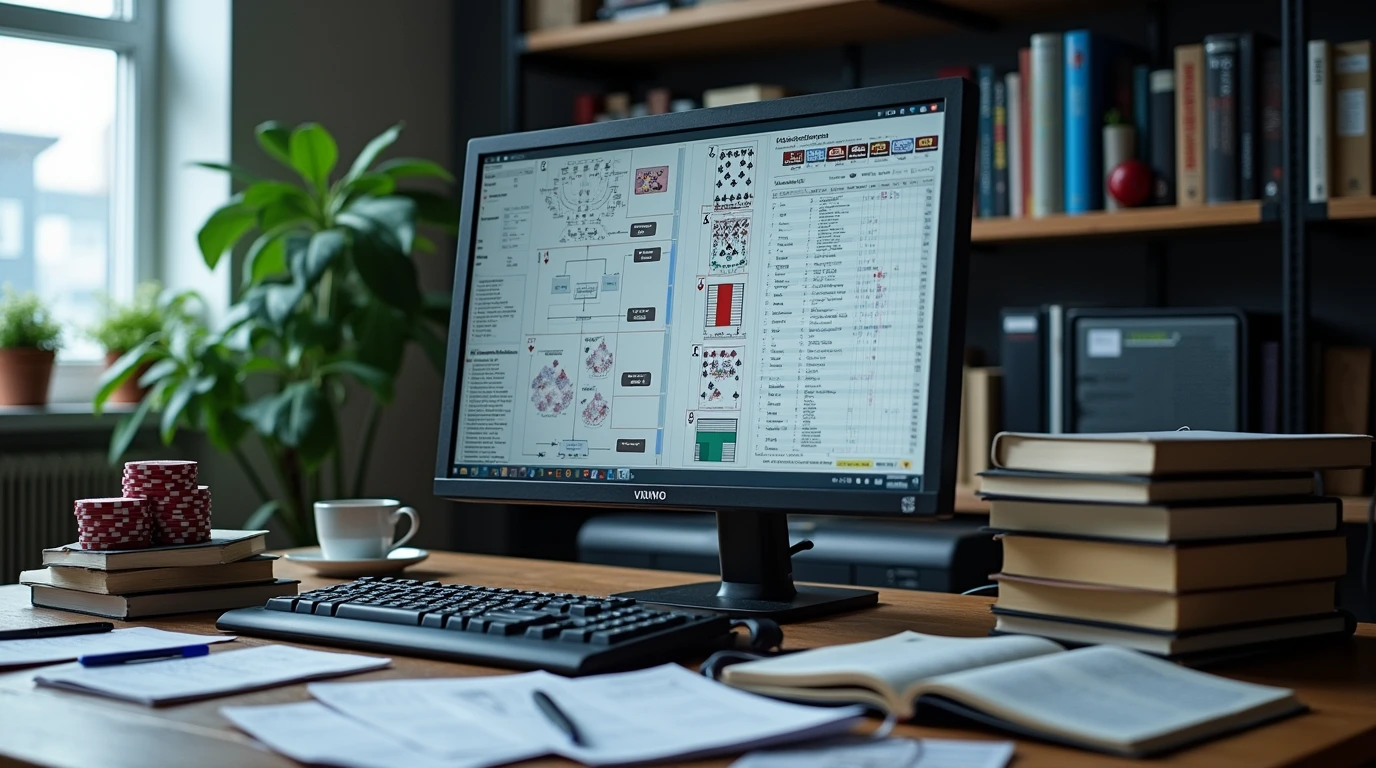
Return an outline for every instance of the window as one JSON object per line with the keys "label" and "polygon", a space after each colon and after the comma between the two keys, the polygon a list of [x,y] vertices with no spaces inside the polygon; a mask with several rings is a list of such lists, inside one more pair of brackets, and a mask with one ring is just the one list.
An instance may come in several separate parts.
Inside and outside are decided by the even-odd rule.
{"label": "window", "polygon": [[84,334],[96,319],[101,295],[128,299],[138,281],[152,276],[148,253],[153,243],[152,172],[154,165],[153,123],[156,76],[156,0],[0,0],[0,107],[0,283],[39,293],[64,325],[65,346],[52,399],[83,399],[90,395],[90,385],[73,384],[72,377],[94,380],[103,351]]}

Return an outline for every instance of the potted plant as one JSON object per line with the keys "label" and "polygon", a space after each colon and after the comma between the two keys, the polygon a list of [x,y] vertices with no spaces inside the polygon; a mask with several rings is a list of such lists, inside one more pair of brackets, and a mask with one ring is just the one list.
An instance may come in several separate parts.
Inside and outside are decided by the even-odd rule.
{"label": "potted plant", "polygon": [[[187,303],[195,296],[189,292],[163,298],[161,286],[154,281],[138,285],[132,301],[126,304],[104,297],[104,316],[89,330],[88,335],[104,349],[107,369],[126,353],[135,348],[146,339],[162,331],[169,320],[184,317]],[[124,404],[138,403],[147,390],[138,381],[151,365],[151,361],[140,365],[111,393],[106,402]]]}
{"label": "potted plant", "polygon": [[61,329],[43,302],[33,293],[17,293],[7,285],[0,296],[0,406],[46,405],[50,380],[56,353],[61,345]]}
{"label": "potted plant", "polygon": [[[414,345],[426,354],[437,370],[443,370],[450,295],[422,293],[413,256],[437,248],[419,229],[424,225],[457,232],[458,205],[448,193],[402,188],[414,178],[450,185],[453,176],[435,162],[410,157],[376,162],[401,133],[400,124],[371,140],[342,174],[335,174],[338,152],[334,139],[322,126],[307,123],[290,129],[271,121],[257,127],[258,145],[299,179],[293,182],[263,179],[237,166],[206,163],[202,166],[230,173],[247,187],[210,216],[198,234],[201,257],[210,269],[239,244],[245,246],[239,294],[221,326],[215,329],[195,318],[184,318],[137,344],[108,368],[96,396],[97,409],[142,366],[150,366],[136,380],[149,389],[135,410],[120,422],[111,439],[111,460],[118,460],[151,410],[160,412],[161,438],[169,443],[180,428],[200,429],[215,447],[232,455],[263,502],[245,525],[254,529],[276,519],[297,545],[314,541],[312,506],[317,499],[362,496],[376,432],[407,348]],[[341,443],[340,411],[347,397],[366,396],[370,403],[357,454],[347,458]],[[266,478],[245,448],[255,441],[272,474]]]}

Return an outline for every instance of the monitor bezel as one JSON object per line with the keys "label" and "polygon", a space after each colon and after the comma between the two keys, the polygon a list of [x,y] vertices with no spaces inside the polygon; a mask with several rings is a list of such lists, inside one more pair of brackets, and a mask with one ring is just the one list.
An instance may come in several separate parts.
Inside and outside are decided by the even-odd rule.
{"label": "monitor bezel", "polygon": [[[973,84],[961,77],[834,92],[679,113],[471,139],[467,148],[461,191],[462,203],[434,484],[435,495],[457,501],[614,506],[624,508],[719,510],[729,508],[875,516],[949,515],[954,501],[974,173],[977,102]],[[944,99],[943,156],[933,326],[948,332],[932,334],[930,391],[927,427],[941,439],[928,439],[921,490],[786,489],[720,485],[684,485],[570,480],[457,478],[451,476],[460,392],[460,363],[464,354],[476,216],[475,212],[481,157],[496,154],[516,154],[566,145],[575,153],[578,145],[618,140],[650,138],[688,132],[850,112]],[[637,490],[665,491],[661,499],[635,500]]]}

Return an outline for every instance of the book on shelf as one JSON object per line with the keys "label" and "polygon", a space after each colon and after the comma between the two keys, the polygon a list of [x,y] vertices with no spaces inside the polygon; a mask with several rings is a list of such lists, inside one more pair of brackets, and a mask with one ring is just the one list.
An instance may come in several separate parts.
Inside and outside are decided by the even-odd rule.
{"label": "book on shelf", "polygon": [[1260,157],[1261,70],[1265,51],[1271,44],[1267,38],[1254,32],[1237,34],[1238,48],[1237,106],[1238,136],[1237,146],[1238,156],[1238,200],[1255,200],[1260,198]]}
{"label": "book on shelf", "polygon": [[1000,469],[996,468],[980,473],[980,493],[984,496],[1127,504],[1166,504],[1178,502],[1297,496],[1311,494],[1316,490],[1313,472],[1195,474],[1157,477],[1128,474],[1086,474]]}
{"label": "book on shelf", "polygon": [[[1137,64],[1132,67],[1132,123],[1134,127],[1135,139],[1134,158],[1150,164],[1152,132],[1151,89],[1150,82],[1151,74],[1150,67],[1144,64]],[[1113,167],[1107,167],[1106,172],[1111,173]]]}
{"label": "book on shelf", "polygon": [[1010,575],[1170,592],[1202,591],[1298,581],[1341,578],[1346,572],[1346,538],[1340,535],[1320,534],[1280,538],[1216,540],[1172,543],[1144,543],[1036,534],[1000,534],[1003,545],[1003,572]]}
{"label": "book on shelf", "polygon": [[273,580],[273,563],[277,557],[269,555],[256,555],[240,561],[218,565],[154,568],[111,571],[68,566],[52,566],[42,569],[25,571],[20,574],[20,582],[24,584],[37,584],[100,594],[128,594],[221,586],[269,581]]}
{"label": "book on shelf", "polygon": [[1104,178],[1102,132],[1109,75],[1113,62],[1108,43],[1086,30],[1074,30],[1064,34],[1063,43],[1065,60],[1064,89],[1064,209],[1067,214],[1077,214],[1102,209]]}
{"label": "book on shelf", "polygon": [[1262,183],[1261,188],[1263,201],[1278,203],[1280,198],[1280,184],[1282,173],[1283,92],[1281,51],[1278,46],[1273,45],[1265,47],[1261,69],[1261,113],[1260,122]]}
{"label": "book on shelf", "polygon": [[1149,163],[1153,172],[1153,202],[1157,205],[1174,205],[1176,201],[1176,119],[1175,70],[1163,69],[1151,72],[1150,85],[1150,111],[1151,123]]}
{"label": "book on shelf", "polygon": [[1308,42],[1306,64],[1308,96],[1308,200],[1314,203],[1326,202],[1330,194],[1329,181],[1331,174],[1330,114],[1331,102],[1330,46],[1326,40],[1312,40]]}
{"label": "book on shelf", "polygon": [[1022,47],[1018,53],[1018,77],[1019,126],[1017,136],[1019,151],[1019,169],[1021,208],[1021,216],[1026,217],[1031,215],[1032,207],[1032,129],[1031,125],[1032,119],[1030,95],[1031,84],[1031,47]]}
{"label": "book on shelf", "polygon": [[1205,139],[1203,122],[1205,109],[1204,92],[1204,54],[1202,45],[1192,44],[1175,47],[1175,76],[1176,96],[1177,206],[1188,207],[1204,205],[1205,197],[1205,170],[1204,161]]}
{"label": "book on shelf", "polygon": [[1006,76],[995,75],[993,86],[994,101],[993,120],[993,152],[994,216],[1005,217],[1010,215],[1011,202],[1010,175],[1010,141],[1008,120],[1009,98]]}
{"label": "book on shelf", "polygon": [[266,548],[267,530],[252,531],[213,529],[210,540],[199,544],[162,546],[133,550],[85,550],[75,543],[42,551],[42,564],[46,566],[69,566],[111,571],[133,569],[216,565],[235,562],[263,552]]}
{"label": "book on shelf", "polygon": [[597,10],[601,4],[600,0],[524,0],[524,19],[528,30],[544,30],[571,27],[596,18]]}
{"label": "book on shelf", "polygon": [[236,608],[260,606],[273,597],[297,594],[298,580],[279,579],[274,581],[174,591],[166,591],[121,595],[93,593],[38,584],[30,586],[33,605],[71,611],[122,620],[201,611],[222,611]]}
{"label": "book on shelf", "polygon": [[1032,198],[1031,215],[1039,218],[1062,212],[1064,208],[1064,72],[1063,39],[1061,33],[1039,33],[1031,36],[1030,57],[1031,81],[1029,85],[1031,149],[1030,155]]}
{"label": "book on shelf", "polygon": [[1000,343],[1005,385],[1002,390],[1004,423],[1006,429],[1022,432],[1041,432],[1047,430],[1046,409],[1046,366],[1047,346],[1044,313],[1040,308],[1006,308],[1001,311],[1001,330]]}
{"label": "book on shelf", "polygon": [[1204,157],[1205,191],[1205,203],[1212,204],[1238,200],[1239,163],[1238,156],[1238,39],[1234,34],[1209,35],[1204,40],[1205,70],[1205,153]]}
{"label": "book on shelf", "polygon": [[1023,85],[1020,73],[1015,71],[1005,75],[1005,88],[1008,95],[1007,120],[1008,174],[1008,215],[1014,218],[1022,218],[1026,216],[1026,190],[1024,184],[1024,175],[1025,147],[1023,134],[1025,121],[1024,112]]}
{"label": "book on shelf", "polygon": [[1372,143],[1370,126],[1371,94],[1370,62],[1372,51],[1371,42],[1364,40],[1337,44],[1332,47],[1333,81],[1333,123],[1336,136],[1334,143],[1335,158],[1333,164],[1336,180],[1332,192],[1334,197],[1366,197],[1372,195]]}
{"label": "book on shelf", "polygon": [[1196,430],[1051,435],[1004,432],[995,439],[992,462],[999,468],[1057,472],[1151,475],[1222,472],[1259,472],[1354,468],[1370,466],[1372,437],[1358,434],[1275,434]]}
{"label": "book on shelf", "polygon": [[728,685],[772,697],[812,703],[861,703],[904,719],[922,719],[928,714],[953,715],[1006,731],[1108,753],[1137,757],[1149,756],[1301,712],[1304,708],[1290,690],[1234,681],[1185,668],[1126,649],[1105,646],[1067,651],[1058,643],[1033,637],[950,638],[906,631],[880,640],[822,648],[732,665],[722,671],[722,680]]}
{"label": "book on shelf", "polygon": [[994,217],[996,208],[995,200],[994,159],[995,144],[994,137],[994,82],[997,76],[993,65],[980,65],[976,70],[976,79],[978,91],[977,155],[978,161],[977,189],[978,193],[978,217],[984,218]]}
{"label": "book on shelf", "polygon": [[974,367],[965,369],[963,408],[965,412],[966,437],[964,463],[968,477],[972,480],[975,475],[989,468],[989,448],[999,429],[1002,406],[1002,372],[1000,368]]}
{"label": "book on shelf", "polygon": [[1214,539],[1234,539],[1336,531],[1341,521],[1342,505],[1341,499],[1311,496],[1253,499],[1189,500],[1170,503],[1132,504],[988,496],[990,504],[989,527],[997,531],[1041,533],[1158,543]]}
{"label": "book on shelf", "polygon": [[1083,620],[1153,631],[1180,632],[1325,615],[1333,611],[1336,582],[1330,579],[1179,594],[1169,592],[1008,575],[994,574],[999,586],[996,607],[1005,611],[1071,620]]}
{"label": "book on shelf", "polygon": [[1331,609],[1322,614],[1306,617],[1176,632],[1143,630],[1136,627],[1013,612],[995,607],[995,634],[1027,634],[1075,645],[1109,644],[1177,660],[1186,664],[1241,657],[1254,653],[1279,650],[1287,643],[1298,640],[1351,635],[1356,625],[1351,615]]}

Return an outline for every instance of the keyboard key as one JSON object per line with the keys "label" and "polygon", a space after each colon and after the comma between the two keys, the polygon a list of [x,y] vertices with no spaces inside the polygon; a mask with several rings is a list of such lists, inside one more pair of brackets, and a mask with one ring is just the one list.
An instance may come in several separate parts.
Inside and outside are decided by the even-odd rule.
{"label": "keyboard key", "polygon": [[469,619],[464,627],[465,631],[481,633],[485,632],[488,626],[491,622],[490,620],[482,617],[474,617]]}
{"label": "keyboard key", "polygon": [[591,633],[588,629],[582,628],[569,628],[562,630],[559,636],[559,640],[570,642],[586,642]]}
{"label": "keyboard key", "polygon": [[292,612],[296,601],[295,597],[277,597],[268,600],[263,607],[267,610],[286,612]]}
{"label": "keyboard key", "polygon": [[558,626],[549,624],[532,626],[527,629],[525,633],[525,637],[543,640],[559,637],[563,629]]}
{"label": "keyboard key", "polygon": [[422,618],[420,625],[426,627],[439,628],[443,628],[446,621],[449,617],[441,613],[435,612],[425,614]]}
{"label": "keyboard key", "polygon": [[600,605],[590,604],[578,604],[570,607],[569,612],[570,616],[583,617],[587,617],[596,615],[602,611]]}
{"label": "keyboard key", "polygon": [[417,626],[420,622],[421,615],[420,611],[390,606],[372,605],[361,605],[357,603],[347,603],[338,607],[335,617],[395,624]]}

